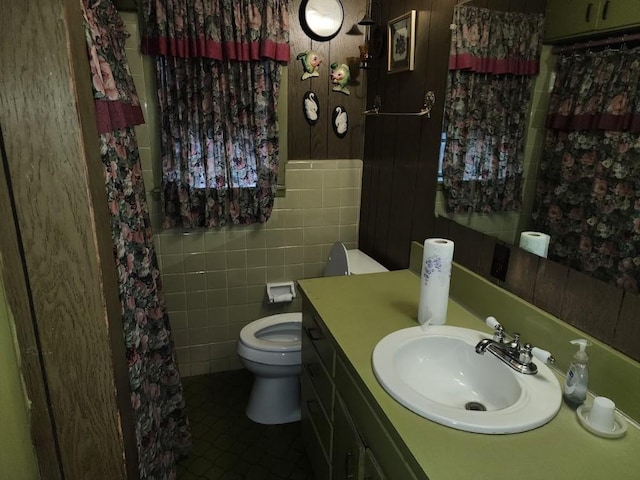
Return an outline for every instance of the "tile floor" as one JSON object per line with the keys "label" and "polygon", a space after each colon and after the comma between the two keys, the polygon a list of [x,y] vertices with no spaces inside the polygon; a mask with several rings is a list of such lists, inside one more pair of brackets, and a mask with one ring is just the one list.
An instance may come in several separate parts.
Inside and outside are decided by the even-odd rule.
{"label": "tile floor", "polygon": [[244,411],[251,387],[252,376],[247,370],[236,370],[182,378],[193,439],[193,446],[191,456],[178,463],[178,480],[211,479],[238,480],[314,480],[313,473],[300,438],[300,422],[281,425],[260,425],[248,419]]}

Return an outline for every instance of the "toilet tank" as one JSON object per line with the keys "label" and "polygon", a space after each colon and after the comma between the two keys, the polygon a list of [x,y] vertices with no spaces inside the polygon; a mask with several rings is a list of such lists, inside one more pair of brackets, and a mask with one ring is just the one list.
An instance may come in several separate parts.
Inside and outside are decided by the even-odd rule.
{"label": "toilet tank", "polygon": [[388,269],[358,249],[347,250],[348,259],[350,274],[362,274],[384,272],[388,271]]}
{"label": "toilet tank", "polygon": [[364,253],[357,249],[347,250],[341,242],[335,242],[332,247],[325,267],[324,276],[340,276],[352,274],[361,274],[383,272],[389,271],[385,267]]}

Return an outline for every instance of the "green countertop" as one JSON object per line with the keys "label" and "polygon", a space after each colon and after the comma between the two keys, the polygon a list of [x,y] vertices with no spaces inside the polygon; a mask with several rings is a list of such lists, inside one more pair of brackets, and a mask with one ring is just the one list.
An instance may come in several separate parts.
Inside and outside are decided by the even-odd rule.
{"label": "green countertop", "polygon": [[[508,435],[487,435],[464,432],[440,425],[417,415],[399,404],[385,392],[376,379],[371,366],[372,351],[379,340],[393,331],[417,325],[417,307],[419,291],[419,277],[407,270],[395,272],[302,280],[298,283],[304,295],[310,300],[330,331],[334,339],[387,419],[394,427],[408,450],[431,480],[536,479],[570,480],[589,479],[606,479],[629,480],[640,479],[640,431],[631,423],[625,437],[618,439],[604,439],[587,432],[578,422],[575,412],[563,405],[557,416],[548,424],[528,432]],[[449,300],[447,324],[487,331],[485,324],[455,301]],[[631,382],[640,381],[635,377]]]}

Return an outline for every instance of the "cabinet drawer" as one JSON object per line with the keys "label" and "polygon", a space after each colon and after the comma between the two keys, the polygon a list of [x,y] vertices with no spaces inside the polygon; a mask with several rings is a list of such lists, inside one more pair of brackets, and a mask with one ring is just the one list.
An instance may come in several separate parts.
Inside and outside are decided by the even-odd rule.
{"label": "cabinet drawer", "polygon": [[323,407],[314,389],[311,381],[304,370],[301,373],[301,415],[304,421],[306,418],[311,425],[306,425],[303,421],[303,429],[307,429],[311,426],[318,438],[326,457],[329,458],[329,452],[331,452],[331,448],[332,426],[328,416]]}
{"label": "cabinet drawer", "polygon": [[331,343],[331,338],[325,326],[315,316],[311,308],[305,308],[303,312],[303,337],[305,337],[313,344],[330,376],[333,377],[334,371],[335,354],[334,349]]}
{"label": "cabinet drawer", "polygon": [[388,434],[386,429],[380,421],[377,413],[373,410],[343,363],[341,359],[337,359],[336,366],[335,385],[337,391],[344,400],[356,424],[366,448],[370,449],[370,454],[377,459],[381,472],[388,478],[408,480],[427,479],[423,472],[418,476],[413,472],[422,472],[419,466],[411,455],[404,456],[396,446],[394,441]]}
{"label": "cabinet drawer", "polygon": [[334,387],[333,382],[323,363],[320,359],[319,355],[310,339],[305,335],[302,336],[302,367],[316,391],[318,397],[327,413],[332,412],[333,408],[333,397]]}
{"label": "cabinet drawer", "polygon": [[328,458],[315,429],[312,424],[311,415],[303,402],[301,410],[302,416],[301,420],[302,440],[315,476],[319,480],[331,479],[331,466]]}
{"label": "cabinet drawer", "polygon": [[364,480],[386,480],[386,478],[372,453],[372,451],[368,448],[365,449],[364,464]]}

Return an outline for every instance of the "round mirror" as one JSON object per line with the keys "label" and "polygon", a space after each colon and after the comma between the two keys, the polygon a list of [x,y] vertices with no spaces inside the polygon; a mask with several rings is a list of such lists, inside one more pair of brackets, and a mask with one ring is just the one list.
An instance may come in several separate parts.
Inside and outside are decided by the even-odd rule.
{"label": "round mirror", "polygon": [[340,0],[303,0],[300,7],[299,14],[301,25],[306,34],[312,39],[320,41],[327,41],[335,37],[342,27],[344,16],[344,12]]}

